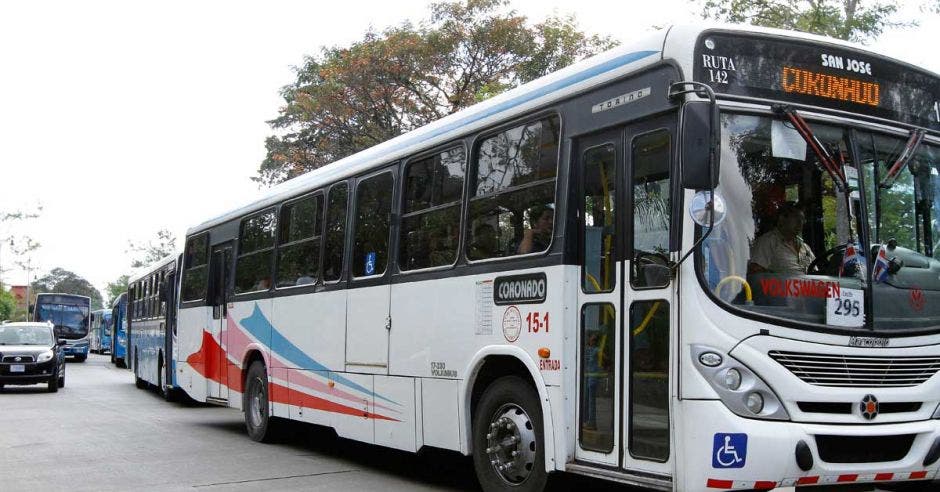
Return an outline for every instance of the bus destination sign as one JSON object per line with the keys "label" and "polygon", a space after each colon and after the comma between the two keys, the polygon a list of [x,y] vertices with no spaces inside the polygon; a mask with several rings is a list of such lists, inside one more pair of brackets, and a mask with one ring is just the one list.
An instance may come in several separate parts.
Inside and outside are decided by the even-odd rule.
{"label": "bus destination sign", "polygon": [[703,35],[696,46],[694,64],[694,78],[711,86],[717,93],[805,104],[870,115],[940,131],[940,78],[905,64],[889,61],[874,55],[830,45],[747,35],[711,32]]}

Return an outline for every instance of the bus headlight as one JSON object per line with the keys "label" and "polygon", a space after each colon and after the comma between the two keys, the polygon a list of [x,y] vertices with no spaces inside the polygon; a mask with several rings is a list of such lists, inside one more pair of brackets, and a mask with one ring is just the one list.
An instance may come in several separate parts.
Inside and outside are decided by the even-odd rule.
{"label": "bus headlight", "polygon": [[37,363],[41,363],[49,361],[54,357],[54,353],[50,350],[47,350],[47,351],[40,353],[37,358]]}
{"label": "bus headlight", "polygon": [[[711,347],[700,345],[691,345],[692,359],[696,368],[715,391],[728,409],[743,417],[776,420],[789,420],[789,415],[771,388],[756,374],[734,358]],[[701,356],[707,353],[718,354],[721,363],[714,366],[704,364]]]}

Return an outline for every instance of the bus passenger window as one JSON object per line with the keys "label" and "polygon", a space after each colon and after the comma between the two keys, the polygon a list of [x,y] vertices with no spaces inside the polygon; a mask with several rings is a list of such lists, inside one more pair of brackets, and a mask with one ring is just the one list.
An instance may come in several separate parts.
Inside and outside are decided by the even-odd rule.
{"label": "bus passenger window", "polygon": [[555,181],[558,159],[559,119],[553,116],[510,129],[483,140],[478,148],[476,158],[476,182],[471,188],[471,196],[468,229],[467,257],[471,260],[478,260],[541,252],[547,250],[553,236]]}
{"label": "bus passenger window", "polygon": [[666,130],[657,130],[634,139],[632,147],[633,195],[633,250],[631,274],[631,282],[634,287],[664,287],[669,283],[671,275],[669,264],[670,198],[670,133]]}
{"label": "bus passenger window", "polygon": [[318,194],[283,205],[280,213],[278,243],[277,288],[311,284],[317,281],[320,256],[320,237],[322,226],[322,209],[323,195]]}
{"label": "bus passenger window", "polygon": [[388,244],[389,240],[393,182],[392,173],[385,172],[360,181],[357,187],[356,202],[356,217],[354,250],[352,270],[355,277],[378,275],[385,273],[388,257]]}
{"label": "bus passenger window", "polygon": [[401,270],[411,270],[452,264],[456,259],[459,238],[460,202],[465,172],[465,153],[463,148],[458,147],[409,163],[405,171],[404,202],[400,236],[399,266]]}
{"label": "bus passenger window", "polygon": [[345,239],[345,229],[347,213],[348,193],[347,184],[339,183],[331,188],[329,192],[326,223],[325,231],[322,274],[324,281],[338,281],[342,275]]}
{"label": "bus passenger window", "polygon": [[[200,300],[205,299],[208,281],[207,266],[207,236],[204,234],[189,238],[186,243],[184,259],[184,270],[181,289],[182,293],[181,297],[183,302]],[[130,299],[133,298],[131,294]]]}
{"label": "bus passenger window", "polygon": [[616,159],[614,145],[609,144],[599,147],[591,148],[586,151],[582,160],[584,167],[584,195],[583,200],[584,212],[582,288],[585,293],[608,292],[613,290],[616,280],[614,265],[615,232],[616,224],[615,213],[616,199]]}
{"label": "bus passenger window", "polygon": [[235,293],[240,294],[250,292],[265,291],[271,288],[272,262],[273,258],[276,220],[275,212],[271,210],[242,221],[240,227],[238,256],[236,264],[235,279]]}

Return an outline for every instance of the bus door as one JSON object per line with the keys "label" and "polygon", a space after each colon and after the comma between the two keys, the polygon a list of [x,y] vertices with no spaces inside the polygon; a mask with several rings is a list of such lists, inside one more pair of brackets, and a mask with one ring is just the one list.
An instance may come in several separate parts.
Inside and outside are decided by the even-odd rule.
{"label": "bus door", "polygon": [[578,139],[576,150],[581,175],[579,227],[581,256],[578,400],[578,442],[575,455],[579,461],[665,476],[671,474],[670,398],[669,360],[674,303],[672,299],[670,236],[674,117],[662,117]]}
{"label": "bus door", "polygon": [[391,292],[389,265],[393,199],[395,192],[396,168],[389,168],[357,180],[354,203],[354,229],[350,271],[351,280],[347,295],[346,371],[379,374],[388,374],[388,345],[391,326],[390,310]]}
{"label": "bus door", "polygon": [[175,270],[170,270],[166,273],[166,277],[163,285],[164,291],[164,309],[165,323],[163,337],[164,335],[164,376],[162,380],[166,385],[173,385],[175,382],[175,362],[176,343],[177,287],[176,281],[177,275]]}
{"label": "bus door", "polygon": [[210,294],[212,301],[211,316],[207,323],[212,337],[216,340],[221,348],[216,354],[208,353],[206,362],[207,386],[207,397],[228,400],[228,386],[225,355],[227,344],[225,333],[228,304],[232,298],[234,256],[233,251],[233,242],[226,242],[212,247],[211,254],[211,273]]}

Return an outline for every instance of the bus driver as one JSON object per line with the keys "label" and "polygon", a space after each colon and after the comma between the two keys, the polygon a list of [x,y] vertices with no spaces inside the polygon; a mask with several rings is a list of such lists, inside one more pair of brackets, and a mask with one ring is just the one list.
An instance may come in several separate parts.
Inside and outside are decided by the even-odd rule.
{"label": "bus driver", "polygon": [[748,266],[748,274],[763,273],[767,272],[785,274],[805,274],[810,264],[814,261],[815,257],[812,251],[799,235],[805,222],[805,215],[801,208],[793,202],[785,202],[778,209],[778,218],[775,228],[759,237],[752,246],[751,255]]}

